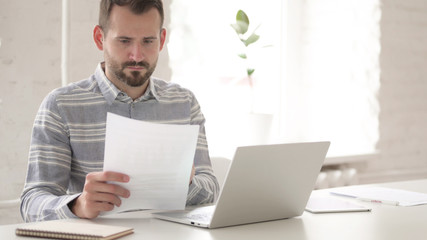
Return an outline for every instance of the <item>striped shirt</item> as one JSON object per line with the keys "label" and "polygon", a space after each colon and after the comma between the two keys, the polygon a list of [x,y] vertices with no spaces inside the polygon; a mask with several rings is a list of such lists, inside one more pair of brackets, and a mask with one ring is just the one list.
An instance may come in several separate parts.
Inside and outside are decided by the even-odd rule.
{"label": "striped shirt", "polygon": [[123,116],[135,119],[158,123],[199,125],[200,129],[194,161],[196,174],[189,188],[187,199],[187,205],[210,203],[216,199],[219,189],[218,183],[213,173],[209,157],[204,125],[205,120],[198,103],[192,92],[173,83],[151,78],[147,90],[140,98],[133,100],[109,81],[103,71],[103,63],[99,63],[94,75],[89,78],[52,91],[43,101],[36,116],[34,123],[29,155],[28,170],[24,189],[21,198],[21,212],[23,219],[27,222],[71,218],[77,218],[66,205],[79,196],[83,189],[86,175],[91,172],[103,170],[104,149],[107,111]]}

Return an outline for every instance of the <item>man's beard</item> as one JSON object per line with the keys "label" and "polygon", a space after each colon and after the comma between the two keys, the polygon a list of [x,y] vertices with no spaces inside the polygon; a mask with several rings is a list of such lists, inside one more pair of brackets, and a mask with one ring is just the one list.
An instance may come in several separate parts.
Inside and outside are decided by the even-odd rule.
{"label": "man's beard", "polygon": [[[155,69],[156,65],[155,63],[154,66],[150,67],[149,63],[148,63],[144,61],[139,62],[131,61],[127,61],[129,62],[122,63],[121,66],[113,62],[113,63],[110,62],[109,66],[112,72],[117,79],[131,87],[138,87],[143,85],[151,76]],[[146,69],[146,73],[142,76],[140,71],[134,71],[130,72],[131,76],[126,75],[124,71],[127,66],[140,66],[145,68]]]}

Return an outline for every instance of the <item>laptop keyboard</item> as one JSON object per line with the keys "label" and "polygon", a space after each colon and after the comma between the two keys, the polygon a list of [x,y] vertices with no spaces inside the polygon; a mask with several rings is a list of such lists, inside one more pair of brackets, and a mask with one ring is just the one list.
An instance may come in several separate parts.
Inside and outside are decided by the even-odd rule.
{"label": "laptop keyboard", "polygon": [[189,214],[186,216],[190,219],[201,222],[209,222],[211,218],[212,215],[207,213],[201,213],[199,214]]}
{"label": "laptop keyboard", "polygon": [[211,220],[213,212],[214,212],[214,206],[209,206],[205,207],[201,207],[191,211],[187,213],[187,218],[197,221],[204,222],[208,222]]}

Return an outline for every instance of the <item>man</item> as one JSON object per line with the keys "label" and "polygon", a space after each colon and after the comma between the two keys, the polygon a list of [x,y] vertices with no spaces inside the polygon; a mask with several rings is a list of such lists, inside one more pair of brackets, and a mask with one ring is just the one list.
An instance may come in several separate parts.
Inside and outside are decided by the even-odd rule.
{"label": "man", "polygon": [[102,172],[104,154],[106,113],[110,112],[131,118],[161,123],[190,124],[201,125],[187,200],[187,205],[199,204],[213,202],[217,196],[219,187],[211,168],[204,128],[204,119],[197,101],[191,92],[177,85],[150,77],[156,66],[159,53],[162,49],[165,41],[166,31],[163,27],[164,12],[161,0],[102,0],[100,6],[99,25],[94,28],[93,36],[96,46],[103,51],[105,61],[99,64],[94,74],[89,78],[62,88],[56,89],[45,98],[38,112],[34,124],[30,149],[28,170],[25,187],[22,196],[21,213],[25,221],[38,221],[78,217],[83,218],[96,218],[101,212],[110,211],[121,204],[121,198],[127,198],[132,194],[128,190],[112,183],[133,181],[127,175],[115,172]]}

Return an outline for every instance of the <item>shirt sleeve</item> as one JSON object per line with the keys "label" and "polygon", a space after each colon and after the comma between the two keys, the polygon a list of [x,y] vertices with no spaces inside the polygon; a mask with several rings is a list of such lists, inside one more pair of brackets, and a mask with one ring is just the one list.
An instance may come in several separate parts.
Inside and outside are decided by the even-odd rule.
{"label": "shirt sleeve", "polygon": [[57,105],[55,94],[51,93],[43,101],[39,109],[34,122],[30,147],[27,173],[26,180],[23,192],[21,196],[21,215],[26,222],[71,218],[77,218],[70,210],[67,204],[79,195],[71,195],[67,194],[67,190],[70,178],[71,156],[71,152],[69,140],[69,131],[64,123]]}
{"label": "shirt sleeve", "polygon": [[209,156],[208,147],[205,131],[205,119],[201,111],[200,105],[196,99],[193,94],[193,98],[191,110],[191,124],[198,125],[200,126],[198,139],[195,156],[194,162],[195,168],[195,175],[189,188],[189,192],[187,198],[187,205],[193,205],[209,203],[213,203],[218,196],[219,190],[219,185],[217,180],[213,172]]}

